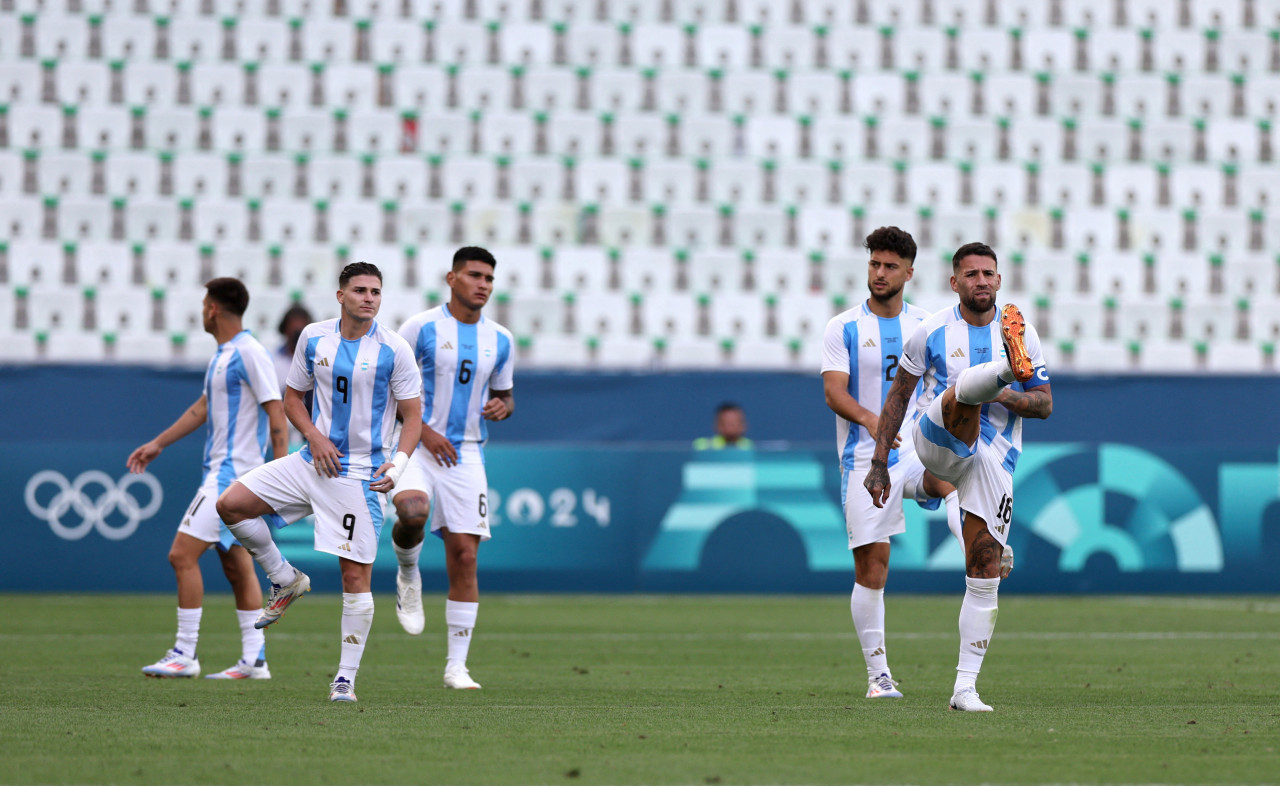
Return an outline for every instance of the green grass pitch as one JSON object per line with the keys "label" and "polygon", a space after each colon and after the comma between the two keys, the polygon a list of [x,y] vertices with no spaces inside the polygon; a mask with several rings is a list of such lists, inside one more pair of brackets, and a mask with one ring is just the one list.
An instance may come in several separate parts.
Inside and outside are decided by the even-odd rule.
{"label": "green grass pitch", "polygon": [[[428,630],[417,638],[399,630],[392,598],[382,593],[357,686],[358,704],[330,705],[326,689],[338,659],[340,600],[334,596],[307,595],[267,634],[271,681],[146,680],[138,670],[171,647],[175,621],[172,597],[1,595],[0,783],[436,784],[715,783],[1256,783],[1280,781],[1280,600],[1274,598],[1002,597],[999,624],[978,688],[995,713],[965,715],[947,710],[957,651],[956,617],[961,596],[886,596],[890,662],[906,698],[867,701],[863,668],[845,597],[484,596],[469,666],[483,691],[448,692],[439,683],[444,660],[443,600],[428,596]],[[239,656],[238,634],[229,596],[212,594],[206,602],[199,656],[206,672],[225,668]]]}

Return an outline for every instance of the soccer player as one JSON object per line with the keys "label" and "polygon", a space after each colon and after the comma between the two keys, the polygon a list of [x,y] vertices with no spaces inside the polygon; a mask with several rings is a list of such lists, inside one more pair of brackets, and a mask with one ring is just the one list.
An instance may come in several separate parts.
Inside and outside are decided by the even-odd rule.
{"label": "soccer player", "polygon": [[[354,684],[375,610],[369,582],[383,518],[382,493],[392,490],[419,438],[420,384],[411,349],[398,335],[375,321],[382,299],[382,276],[376,265],[352,262],[341,271],[337,296],[342,316],[309,325],[302,331],[287,382],[284,411],[309,444],[302,450],[259,467],[230,486],[217,501],[217,512],[270,578],[273,588],[255,624],[260,629],[276,622],[292,602],[310,589],[309,577],[289,564],[274,544],[266,518],[278,527],[315,513],[315,549],[338,557],[344,591],[339,670],[330,688],[330,701],[355,701]],[[387,455],[397,413],[405,422],[394,458]],[[314,388],[313,412],[308,415],[303,395]]]}
{"label": "soccer player", "polygon": [[446,279],[451,291],[448,303],[413,316],[400,329],[400,335],[409,342],[421,369],[424,398],[421,450],[415,454],[391,497],[398,517],[391,536],[400,567],[397,576],[397,616],[408,634],[421,634],[425,624],[418,564],[428,516],[434,504],[431,531],[443,540],[449,586],[444,612],[448,633],[447,659],[443,679],[446,688],[479,689],[465,665],[477,617],[479,597],[476,570],[479,544],[492,536],[488,525],[487,484],[483,447],[487,439],[487,420],[506,420],[514,410],[512,333],[481,313],[492,292],[496,262],[489,250],[466,246],[456,252]]}
{"label": "soccer player", "polygon": [[204,588],[199,558],[211,546],[216,548],[225,574],[233,590],[242,637],[242,656],[234,666],[206,677],[217,679],[270,679],[263,633],[254,626],[262,593],[250,556],[235,540],[214,511],[214,501],[237,477],[263,464],[268,448],[275,459],[287,453],[286,423],[276,376],[268,351],[241,325],[250,295],[241,281],[229,277],[207,281],[202,313],[204,330],[213,336],[219,345],[207,368],[202,395],[176,422],[128,456],[127,468],[139,474],[170,445],[207,423],[202,482],[179,526],[168,556],[178,584],[178,630],[175,645],[163,658],[141,670],[151,677],[197,677],[200,673],[197,651]]}
{"label": "soccer player", "polygon": [[939,478],[956,485],[962,514],[966,560],[966,591],[959,616],[960,654],[950,708],[965,711],[992,711],[976,692],[976,679],[993,635],[997,612],[997,590],[1004,572],[1001,564],[1012,516],[1013,496],[1012,477],[1022,446],[1022,417],[1046,419],[1052,412],[1052,395],[1038,335],[1012,303],[997,309],[996,298],[1001,282],[995,251],[981,242],[961,246],[953,256],[952,288],[959,295],[959,305],[931,316],[907,340],[897,374],[883,404],[874,454],[864,484],[878,508],[891,500],[893,478],[888,466],[891,449],[921,377],[917,406],[922,414],[913,434],[916,450],[924,466]]}
{"label": "soccer player", "polygon": [[[939,498],[945,498],[949,526],[959,531],[959,505],[955,489],[927,472],[916,455],[913,443],[895,438],[887,462],[894,483],[888,503],[883,507],[874,505],[868,492],[848,478],[864,476],[873,452],[882,403],[897,373],[904,341],[930,314],[924,309],[903,302],[903,287],[912,279],[916,245],[910,234],[896,227],[880,227],[867,236],[863,246],[869,251],[867,282],[870,296],[861,304],[831,319],[825,331],[822,373],[826,403],[837,415],[837,446],[841,462],[841,490],[847,530],[855,566],[855,583],[851,597],[851,613],[868,673],[867,698],[901,698],[888,665],[885,641],[884,589],[887,579],[891,536],[904,532],[903,498],[913,498],[924,507],[936,510]],[[912,400],[903,419],[909,428],[914,426],[915,408]]]}

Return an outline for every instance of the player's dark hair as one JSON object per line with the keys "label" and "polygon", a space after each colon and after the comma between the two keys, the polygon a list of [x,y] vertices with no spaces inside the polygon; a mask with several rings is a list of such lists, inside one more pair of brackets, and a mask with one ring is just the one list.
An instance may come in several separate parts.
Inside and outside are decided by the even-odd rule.
{"label": "player's dark hair", "polygon": [[307,308],[299,303],[294,303],[284,312],[277,328],[277,332],[284,336],[286,328],[291,320],[298,318],[303,320],[308,324],[314,322],[315,320]]}
{"label": "player's dark hair", "polygon": [[365,262],[357,262],[348,264],[344,268],[339,275],[339,287],[343,289],[352,277],[363,275],[369,275],[376,276],[381,283],[383,277],[380,271],[374,264]]}
{"label": "player's dark hair", "polygon": [[235,278],[227,277],[213,278],[205,284],[209,298],[231,313],[242,317],[248,306],[250,297],[247,289],[241,281]]}
{"label": "player's dark hair", "polygon": [[496,260],[490,251],[480,247],[462,247],[455,252],[452,262],[452,270],[456,272],[462,269],[468,261],[478,261],[487,264],[496,269]]}
{"label": "player's dark hair", "polygon": [[992,248],[985,244],[980,242],[973,242],[962,245],[955,253],[952,260],[953,266],[953,271],[957,268],[960,261],[967,256],[974,255],[988,257],[998,264],[998,260],[996,254]]}
{"label": "player's dark hair", "polygon": [[742,412],[743,410],[742,406],[735,402],[729,401],[725,401],[718,405],[716,409],[716,415],[718,416],[726,412],[737,411]]}
{"label": "player's dark hair", "polygon": [[863,245],[869,252],[884,251],[896,254],[903,259],[913,263],[917,253],[917,247],[915,241],[909,233],[895,226],[884,226],[876,229],[867,236]]}

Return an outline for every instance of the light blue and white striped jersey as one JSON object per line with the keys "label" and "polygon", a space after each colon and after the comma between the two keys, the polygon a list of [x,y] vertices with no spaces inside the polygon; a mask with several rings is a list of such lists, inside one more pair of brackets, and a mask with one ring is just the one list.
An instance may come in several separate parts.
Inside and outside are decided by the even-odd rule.
{"label": "light blue and white striped jersey", "polygon": [[[411,348],[394,332],[373,321],[368,332],[359,339],[345,340],[339,330],[339,318],[307,325],[301,334],[287,381],[288,387],[304,392],[314,389],[311,417],[316,427],[325,433],[340,453],[341,476],[368,481],[373,472],[395,453],[390,443],[399,401],[419,397],[421,390]],[[301,452],[306,462],[313,462],[308,445]]]}
{"label": "light blue and white striped jersey", "polygon": [[[859,404],[874,413],[879,413],[898,368],[905,341],[931,313],[907,302],[897,317],[883,318],[873,313],[865,302],[832,318],[825,329],[822,372],[837,371],[849,374],[848,391]],[[875,447],[875,436],[862,427],[837,415],[837,448],[842,467],[848,470],[867,469]],[[890,467],[898,462],[900,452],[913,450],[911,441],[905,438],[900,447],[891,451],[888,461]],[[914,395],[904,418],[904,429],[915,419]]]}
{"label": "light blue and white striped jersey", "polygon": [[[917,392],[917,411],[926,412],[934,399],[955,383],[957,375],[964,369],[1004,357],[998,314],[988,325],[979,327],[966,323],[958,305],[935,314],[924,322],[908,339],[900,365],[903,370],[922,377]],[[999,404],[988,403],[981,407],[981,439],[1003,451],[1005,467],[1012,473],[1022,450],[1022,418]],[[1010,387],[1015,390],[1026,390],[1048,384],[1049,378],[1038,333],[1031,324],[1027,322],[1025,342],[1035,373],[1027,383],[1013,383]]]}
{"label": "light blue and white striped jersey", "polygon": [[207,436],[204,454],[202,483],[212,472],[218,476],[220,488],[224,488],[248,471],[261,465],[270,455],[269,422],[261,406],[265,401],[280,400],[279,385],[270,355],[247,329],[219,346],[207,369],[204,381],[204,393],[207,404]]}
{"label": "light blue and white striped jersey", "polygon": [[487,424],[481,415],[491,390],[505,391],[512,389],[514,363],[512,334],[503,326],[482,316],[477,324],[462,323],[452,316],[445,304],[420,313],[408,319],[400,329],[400,334],[413,348],[414,356],[420,365],[424,392],[423,415],[424,424],[449,439],[458,453],[459,463],[484,463],[483,446],[487,439]]}

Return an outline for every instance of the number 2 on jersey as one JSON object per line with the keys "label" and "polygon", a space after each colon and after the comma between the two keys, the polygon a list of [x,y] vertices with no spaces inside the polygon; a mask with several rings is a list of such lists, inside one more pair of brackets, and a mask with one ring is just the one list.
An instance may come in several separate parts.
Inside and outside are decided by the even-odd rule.
{"label": "number 2 on jersey", "polygon": [[890,382],[894,379],[896,370],[898,366],[899,358],[897,355],[890,354],[885,356],[884,377],[885,381]]}

